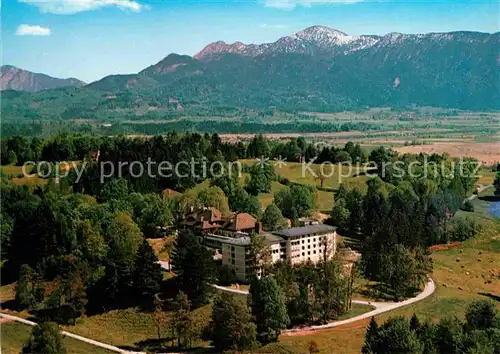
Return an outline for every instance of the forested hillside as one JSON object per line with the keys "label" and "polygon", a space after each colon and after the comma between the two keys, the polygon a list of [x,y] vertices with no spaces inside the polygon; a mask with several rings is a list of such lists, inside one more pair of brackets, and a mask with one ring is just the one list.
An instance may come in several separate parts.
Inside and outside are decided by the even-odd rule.
{"label": "forested hillside", "polygon": [[[380,37],[366,45],[332,53],[295,51],[294,47],[269,51],[254,56],[222,50],[199,59],[173,54],[136,74],[109,76],[81,88],[68,88],[45,91],[33,94],[6,92],[2,94],[3,119],[106,119],[110,117],[145,119],[163,118],[182,112],[211,109],[216,113],[232,107],[263,109],[274,107],[292,112],[309,111],[327,112],[385,106],[399,107],[432,106],[478,110],[500,109],[498,51],[500,33],[453,32],[438,34],[416,35],[390,34]],[[306,40],[309,46],[325,46],[324,42],[314,36]]]}

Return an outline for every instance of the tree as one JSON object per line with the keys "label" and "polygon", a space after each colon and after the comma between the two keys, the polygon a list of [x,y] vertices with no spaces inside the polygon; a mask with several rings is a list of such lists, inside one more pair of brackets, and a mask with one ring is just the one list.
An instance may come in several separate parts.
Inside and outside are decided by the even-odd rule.
{"label": "tree", "polygon": [[384,248],[381,257],[381,268],[379,272],[380,280],[386,284],[393,292],[396,300],[409,295],[409,291],[413,291],[419,287],[427,278],[427,274],[432,268],[429,257],[423,251],[418,249],[413,251],[400,244],[397,244],[391,247]]}
{"label": "tree", "polygon": [[194,325],[190,310],[191,305],[186,294],[185,295],[181,290],[176,297],[173,302],[174,314],[172,320],[172,328],[177,339],[177,345],[179,348],[184,347],[190,347],[194,336],[193,333]]}
{"label": "tree", "polygon": [[318,353],[319,351],[318,344],[314,341],[310,341],[309,344],[308,349],[310,354]]}
{"label": "tree", "polygon": [[494,304],[490,301],[484,300],[473,302],[468,308],[465,315],[466,319],[466,325],[469,330],[483,330],[491,328],[495,325],[495,319],[497,316],[497,311]]}
{"label": "tree", "polygon": [[212,335],[211,336],[214,347],[219,351],[230,350],[238,351],[253,348],[255,345],[256,331],[256,327],[252,320],[249,309],[245,303],[240,301],[230,294],[223,292],[216,298],[213,306],[211,324]]}
{"label": "tree", "polygon": [[[498,166],[497,165],[497,170],[495,179],[493,185],[494,183],[495,189],[495,195],[500,195],[500,171]],[[500,164],[499,165],[500,167]]]}
{"label": "tree", "polygon": [[282,214],[280,209],[273,203],[266,207],[266,208],[261,220],[264,230],[269,231],[276,231],[281,229],[287,226],[287,224]]}
{"label": "tree", "polygon": [[161,266],[157,263],[158,259],[149,243],[144,239],[137,252],[135,259],[134,286],[136,290],[136,294],[141,298],[139,299],[147,304],[153,304],[155,294],[160,291],[160,287],[163,277]]}
{"label": "tree", "polygon": [[76,236],[79,250],[82,256],[89,264],[91,266],[96,268],[100,266],[105,258],[108,250],[107,245],[102,235],[99,231],[99,228],[93,225],[90,220],[80,220],[77,225],[76,232]]}
{"label": "tree", "polygon": [[157,226],[165,227],[172,224],[173,218],[171,207],[171,202],[168,198],[162,199],[158,194],[144,194],[134,193],[129,196],[129,199],[133,209],[134,220],[140,227],[145,236],[151,238],[157,236]]}
{"label": "tree", "polygon": [[271,183],[272,179],[270,174],[266,172],[266,168],[269,169],[266,164],[262,166],[258,164],[251,167],[250,174],[247,178],[245,182],[245,190],[250,194],[256,196],[260,193],[266,193],[270,192],[271,188]]}
{"label": "tree", "polygon": [[364,344],[362,348],[362,353],[365,354],[372,354],[376,352],[377,352],[376,342],[378,333],[378,325],[374,317],[372,315],[369,325],[365,334],[365,339]]}
{"label": "tree", "polygon": [[248,157],[257,157],[255,158],[269,157],[270,155],[270,150],[269,146],[268,139],[266,138],[261,134],[254,136],[249,145],[248,144],[247,153]]}
{"label": "tree", "polygon": [[466,199],[463,203],[461,207],[461,210],[468,212],[474,212],[474,206],[470,200],[468,199]]}
{"label": "tree", "polygon": [[229,214],[229,208],[228,199],[224,193],[222,189],[216,186],[214,186],[201,190],[198,194],[196,200],[197,206],[202,207],[213,207],[219,210],[223,214]]}
{"label": "tree", "polygon": [[411,330],[415,331],[419,331],[421,324],[416,314],[414,313],[411,318],[410,321],[410,326]]}
{"label": "tree", "polygon": [[191,300],[194,306],[198,306],[204,304],[208,299],[208,293],[212,283],[215,281],[215,266],[212,255],[204,246],[200,244],[197,238],[191,232],[183,232],[179,234],[172,256],[172,264],[174,272],[177,274],[177,278],[180,288]]}
{"label": "tree", "polygon": [[70,311],[71,316],[73,320],[73,325],[76,325],[76,319],[83,315],[87,304],[87,297],[86,288],[82,273],[79,271],[73,271],[68,276],[67,280],[62,282],[65,298],[66,304]]}
{"label": "tree", "polygon": [[108,226],[106,234],[109,247],[109,252],[111,255],[119,257],[121,262],[125,263],[126,261],[129,265],[133,265],[135,255],[143,240],[143,236],[138,226],[132,219],[131,214],[124,212],[117,212]]}
{"label": "tree", "polygon": [[25,264],[20,267],[19,277],[16,286],[16,296],[15,294],[16,302],[23,308],[32,308],[43,299],[43,288],[40,286],[39,277],[36,273],[32,268]]}
{"label": "tree", "polygon": [[266,244],[265,238],[263,235],[255,234],[251,234],[251,242],[249,251],[249,255],[247,264],[248,270],[246,271],[252,271],[252,276],[257,276],[260,270],[260,274],[265,274],[267,269],[272,262],[271,261],[272,256],[270,248],[268,244]]}
{"label": "tree", "polygon": [[274,202],[282,212],[284,217],[294,220],[298,218],[310,215],[311,211],[316,207],[316,198],[313,187],[305,185],[293,184],[288,188],[276,192],[274,198]]}
{"label": "tree", "polygon": [[357,233],[360,229],[363,223],[364,218],[363,213],[363,206],[364,196],[359,188],[355,188],[348,191],[345,198],[346,203],[345,207],[349,212],[349,216],[347,224],[351,232]]}
{"label": "tree", "polygon": [[336,200],[332,212],[332,222],[342,230],[347,230],[348,228],[350,217],[350,213],[348,209],[346,207],[346,203],[344,198],[339,198],[341,199]]}
{"label": "tree", "polygon": [[152,313],[153,321],[155,322],[157,333],[158,340],[161,340],[162,334],[162,330],[164,327],[168,322],[169,317],[167,313],[163,310],[164,301],[162,300],[158,294],[155,294],[154,299],[154,312]]}
{"label": "tree", "polygon": [[64,347],[61,333],[56,323],[52,322],[44,322],[34,327],[29,340],[22,349],[22,353],[31,354],[65,354],[66,350]]}
{"label": "tree", "polygon": [[[314,300],[313,306],[320,320],[324,323],[326,323],[333,318],[337,318],[343,314],[348,310],[352,293],[352,288],[350,282],[350,277],[343,274],[340,264],[335,260],[331,260],[325,259],[316,270],[316,275],[313,282]],[[327,252],[325,246],[325,253]]]}
{"label": "tree", "polygon": [[129,188],[127,180],[120,178],[112,179],[105,183],[100,194],[99,199],[104,202],[112,200],[125,200],[129,194]]}
{"label": "tree", "polygon": [[408,321],[403,317],[394,317],[388,319],[384,324],[374,331],[367,332],[365,339],[365,344],[363,348],[363,353],[383,354],[398,353],[416,354],[423,353],[422,345],[416,333],[410,329]]}
{"label": "tree", "polygon": [[241,213],[244,212],[250,213],[256,217],[259,217],[261,212],[261,207],[260,202],[257,197],[248,194],[246,190],[239,186],[234,189],[234,193],[229,198],[229,206],[232,211]]}
{"label": "tree", "polygon": [[143,237],[139,228],[134,222],[129,214],[125,212],[120,212],[115,214],[107,228],[106,235],[108,246],[108,252],[105,264],[105,276],[99,281],[102,288],[100,296],[96,297],[99,301],[106,300],[113,305],[118,301],[129,301],[132,299],[129,295],[133,288],[134,263],[138,249],[143,241]]}
{"label": "tree", "polygon": [[391,160],[392,156],[391,150],[381,146],[381,147],[377,148],[373,150],[372,151],[369,156],[369,162],[373,164],[379,174],[380,174],[382,173],[381,179],[385,180],[385,175],[381,172],[385,172],[385,168],[389,162]]}
{"label": "tree", "polygon": [[260,279],[255,278],[250,287],[250,291],[248,299],[257,328],[258,336],[261,342],[266,343],[277,341],[282,329],[284,329],[291,323],[287,312],[286,301],[285,297],[281,288],[277,283],[273,276],[267,276]]}

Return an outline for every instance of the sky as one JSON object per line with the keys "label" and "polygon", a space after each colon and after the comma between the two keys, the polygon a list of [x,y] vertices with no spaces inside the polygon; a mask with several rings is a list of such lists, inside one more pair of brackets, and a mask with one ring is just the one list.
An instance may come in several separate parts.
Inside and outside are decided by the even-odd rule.
{"label": "sky", "polygon": [[87,82],[94,81],[111,74],[135,73],[159,61],[170,53],[194,55],[210,42],[221,40],[228,42],[259,43],[272,42],[283,36],[289,35],[313,25],[323,25],[337,29],[352,35],[371,34],[383,35],[391,32],[414,33],[443,32],[461,30],[488,32],[500,32],[500,1],[474,0],[418,0],[224,0],[26,0],[2,0],[2,64],[7,64],[57,77],[75,77]]}

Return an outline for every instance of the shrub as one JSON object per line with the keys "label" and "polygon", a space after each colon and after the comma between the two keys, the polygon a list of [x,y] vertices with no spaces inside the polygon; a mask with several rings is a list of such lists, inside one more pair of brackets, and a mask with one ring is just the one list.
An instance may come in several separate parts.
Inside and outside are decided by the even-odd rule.
{"label": "shrub", "polygon": [[472,201],[468,200],[469,199],[465,200],[460,209],[466,212],[474,212],[474,206],[471,202]]}

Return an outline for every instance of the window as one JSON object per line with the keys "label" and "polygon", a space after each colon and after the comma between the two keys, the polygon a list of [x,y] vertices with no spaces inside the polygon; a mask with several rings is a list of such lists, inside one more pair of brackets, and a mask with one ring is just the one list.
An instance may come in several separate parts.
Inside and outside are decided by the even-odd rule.
{"label": "window", "polygon": [[308,243],[312,242],[310,241],[312,240],[308,239]]}
{"label": "window", "polygon": [[316,250],[314,250],[313,253],[316,254]]}
{"label": "window", "polygon": [[306,249],[305,248],[305,246],[302,246],[302,250]]}
{"label": "window", "polygon": [[308,245],[308,249],[310,249],[310,245]]}
{"label": "window", "polygon": [[308,251],[308,255],[310,255],[310,251]]}
{"label": "window", "polygon": [[302,252],[302,256],[305,256],[305,252]]}

